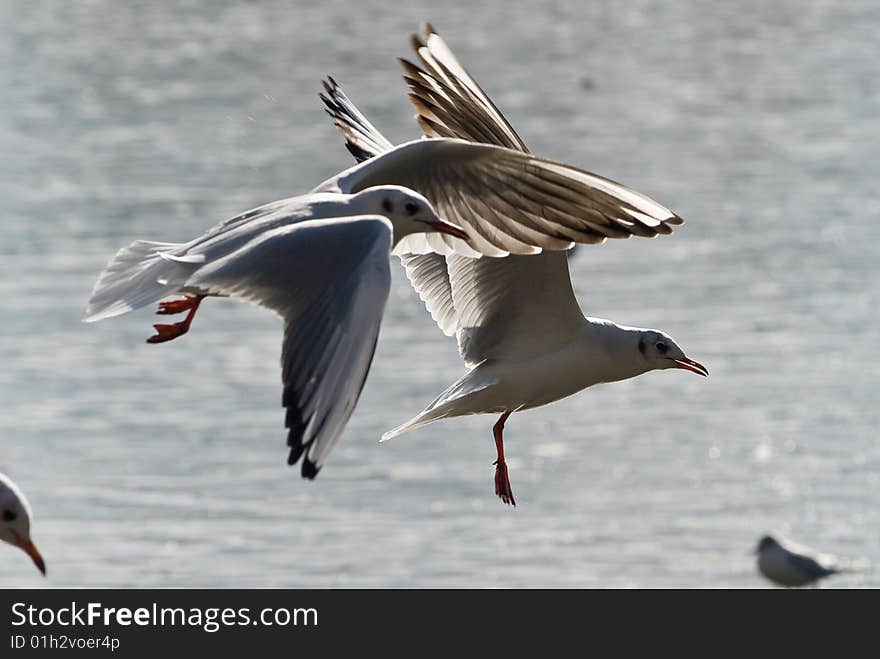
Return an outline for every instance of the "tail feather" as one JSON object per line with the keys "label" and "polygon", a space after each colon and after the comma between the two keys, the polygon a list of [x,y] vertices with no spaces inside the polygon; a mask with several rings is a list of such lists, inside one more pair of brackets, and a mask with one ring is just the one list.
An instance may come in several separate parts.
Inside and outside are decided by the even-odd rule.
{"label": "tail feather", "polygon": [[410,430],[412,430],[428,424],[434,421],[451,416],[454,416],[447,411],[428,408],[411,419],[400,425],[388,431],[383,434],[380,441],[383,442],[391,439]]}
{"label": "tail feather", "polygon": [[864,573],[869,567],[868,562],[863,560],[841,560],[831,568],[833,574]]}
{"label": "tail feather", "polygon": [[497,384],[498,380],[495,376],[478,366],[467,373],[445,390],[436,398],[419,414],[402,424],[384,433],[381,438],[383,442],[393,438],[403,433],[428,424],[434,421],[446,418],[478,413],[485,411],[480,405],[473,405],[474,401],[473,396]]}
{"label": "tail feather", "polygon": [[192,272],[194,264],[166,258],[166,253],[179,248],[180,244],[138,240],[119,250],[98,278],[87,306],[84,322],[92,322],[122,314],[158,301],[180,285]]}

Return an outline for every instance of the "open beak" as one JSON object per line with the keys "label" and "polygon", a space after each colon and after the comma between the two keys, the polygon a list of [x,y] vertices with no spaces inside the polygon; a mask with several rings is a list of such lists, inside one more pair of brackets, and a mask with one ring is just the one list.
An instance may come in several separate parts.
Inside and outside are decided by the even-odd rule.
{"label": "open beak", "polygon": [[685,357],[685,358],[678,359],[672,358],[672,361],[676,364],[675,368],[677,368],[690,371],[702,376],[707,377],[708,375],[708,370],[703,365],[698,362]]}
{"label": "open beak", "polygon": [[426,223],[438,232],[447,234],[467,241],[469,237],[465,231],[459,227],[439,219]]}
{"label": "open beak", "polygon": [[29,539],[25,539],[17,535],[15,537],[16,545],[24,551],[32,560],[36,566],[45,577],[46,574],[46,567],[43,559],[35,544]]}

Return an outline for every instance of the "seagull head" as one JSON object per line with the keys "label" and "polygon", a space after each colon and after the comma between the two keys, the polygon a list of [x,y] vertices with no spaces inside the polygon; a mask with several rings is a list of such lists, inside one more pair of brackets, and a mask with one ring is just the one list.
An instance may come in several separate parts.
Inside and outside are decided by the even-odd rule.
{"label": "seagull head", "polygon": [[769,535],[764,535],[759,541],[755,549],[755,553],[759,554],[771,548],[776,547],[781,545],[773,536]]}
{"label": "seagull head", "polygon": [[24,496],[11,480],[0,473],[0,539],[21,549],[30,557],[41,573],[45,576],[46,572],[45,564],[36,546],[30,538],[30,507]]}
{"label": "seagull head", "polygon": [[708,376],[708,370],[701,364],[687,357],[683,351],[669,335],[656,330],[643,330],[639,333],[638,350],[642,358],[647,362],[648,370],[676,368],[686,370],[702,376]]}
{"label": "seagull head", "polygon": [[401,239],[411,234],[439,232],[465,240],[469,237],[464,230],[441,219],[437,214],[430,202],[422,195],[405,187],[388,185],[369,188],[355,195],[359,205],[363,204],[363,212],[385,216],[393,225],[393,244],[397,244]]}

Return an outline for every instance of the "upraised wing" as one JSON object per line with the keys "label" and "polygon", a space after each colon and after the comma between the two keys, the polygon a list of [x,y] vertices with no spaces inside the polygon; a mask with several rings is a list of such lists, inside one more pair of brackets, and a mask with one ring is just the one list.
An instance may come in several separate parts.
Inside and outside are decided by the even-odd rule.
{"label": "upraised wing", "polygon": [[[420,192],[430,200],[440,215],[464,228],[470,236],[473,247],[483,255],[503,256],[508,253],[531,254],[546,249],[567,250],[573,242],[599,243],[608,238],[627,238],[632,235],[649,237],[671,233],[672,226],[684,222],[676,214],[649,198],[618,183],[576,168],[503,147],[447,138],[436,138],[406,143],[353,167],[321,185],[315,191],[354,193],[376,185],[398,184]],[[452,251],[462,252],[463,241],[452,239],[445,241]],[[403,240],[398,253],[406,247]]]}

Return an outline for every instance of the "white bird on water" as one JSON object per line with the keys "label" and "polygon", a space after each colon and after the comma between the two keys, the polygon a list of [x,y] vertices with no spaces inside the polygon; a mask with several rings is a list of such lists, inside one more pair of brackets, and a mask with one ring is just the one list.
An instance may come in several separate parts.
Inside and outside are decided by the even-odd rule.
{"label": "white bird on water", "polygon": [[282,354],[283,405],[286,409],[290,466],[303,455],[302,476],[314,479],[355,408],[371,363],[390,284],[389,253],[394,244],[415,232],[440,232],[466,239],[464,231],[439,219],[427,199],[399,186],[377,186],[353,195],[329,194],[304,195],[271,203],[226,220],[187,244],[137,241],[119,251],[100,276],[94,288],[84,320],[90,322],[116,316],[156,302],[169,295],[184,294],[184,299],[160,303],[158,314],[188,313],[184,321],[168,325],[158,324],[150,343],[166,342],[187,333],[201,301],[208,296],[227,296],[247,300],[276,312],[285,321]]}
{"label": "white bird on water", "polygon": [[412,419],[382,435],[384,440],[440,419],[479,413],[501,414],[493,428],[496,449],[495,493],[506,503],[515,505],[503,448],[503,426],[513,412],[545,405],[599,383],[623,380],[657,369],[683,369],[706,377],[706,368],[688,357],[670,336],[658,330],[623,326],[606,319],[584,317],[574,295],[564,251],[537,251],[526,246],[535,231],[549,230],[554,237],[533,241],[540,247],[560,250],[575,242],[601,243],[607,238],[668,234],[681,218],[643,195],[603,178],[532,156],[518,135],[429,24],[424,26],[424,39],[414,35],[411,41],[423,67],[401,60],[420,127],[428,139],[393,147],[349,100],[331,77],[322,97],[350,152],[362,163],[333,180],[342,191],[366,184],[397,183],[422,192],[444,216],[464,227],[485,253],[504,256],[504,252],[527,254],[485,259],[442,237],[410,237],[396,248],[411,282],[442,331],[457,338],[460,354],[469,370]]}
{"label": "white bird on water", "polygon": [[43,558],[30,536],[31,508],[25,496],[7,475],[0,473],[0,539],[19,548],[26,553],[45,577],[46,567]]}
{"label": "white bird on water", "polygon": [[858,572],[863,569],[860,565],[846,561],[831,555],[819,553],[809,548],[784,539],[766,535],[759,542],[756,548],[758,570],[769,580],[784,587],[800,587],[813,584],[826,577],[847,572]]}

